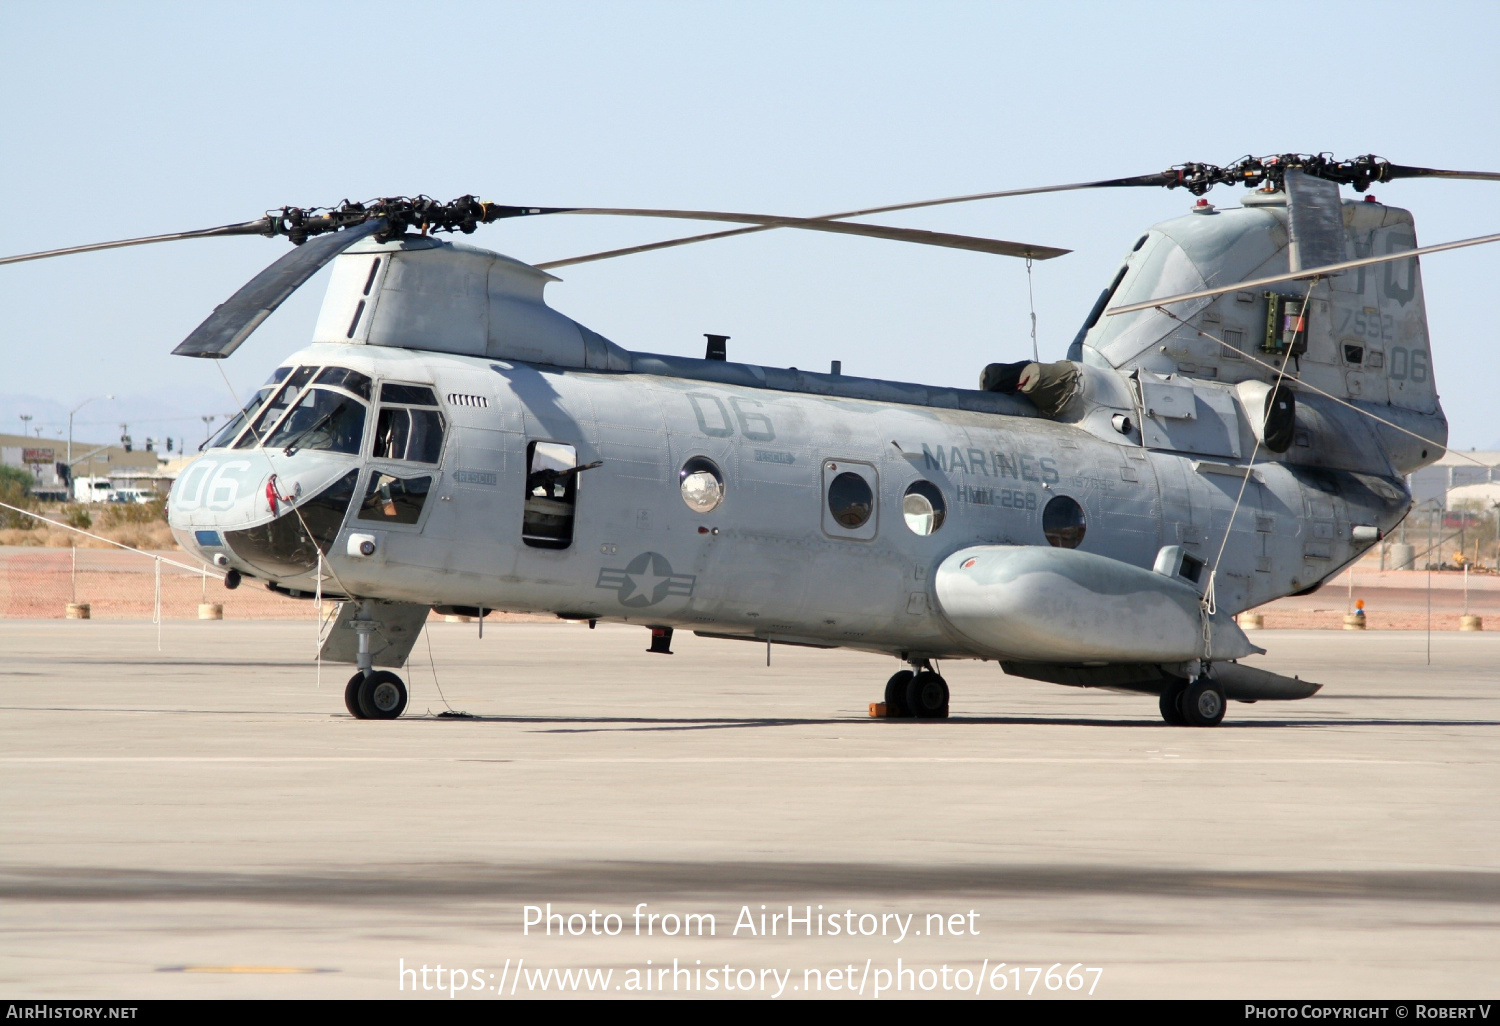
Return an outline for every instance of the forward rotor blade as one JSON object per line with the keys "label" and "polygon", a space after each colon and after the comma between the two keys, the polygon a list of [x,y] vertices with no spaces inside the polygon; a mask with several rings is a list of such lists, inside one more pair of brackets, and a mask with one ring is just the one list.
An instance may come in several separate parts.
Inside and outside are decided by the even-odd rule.
{"label": "forward rotor blade", "polygon": [[1500,172],[1472,172],[1397,165],[1392,164],[1387,166],[1383,180],[1392,180],[1404,178],[1432,177],[1463,180],[1500,181]]}
{"label": "forward rotor blade", "polygon": [[1340,271],[1416,257],[1424,255],[1500,241],[1500,233],[1395,253],[1359,259],[1272,276],[1243,281],[1233,284],[1110,308],[1105,311],[1105,316],[1114,316],[1167,305],[1285,282],[1325,276]]}
{"label": "forward rotor blade", "polygon": [[0,265],[30,261],[52,257],[179,240],[255,234],[271,234],[269,219],[262,218],[253,221],[207,229],[91,244],[0,258]]}
{"label": "forward rotor blade", "polygon": [[338,255],[358,242],[385,229],[386,219],[377,217],[346,229],[317,237],[288,252],[260,273],[222,304],[173,351],[173,355],[220,359],[226,358],[293,292]]}
{"label": "forward rotor blade", "polygon": [[[1159,173],[1144,176],[979,193],[833,213],[808,220],[833,221],[855,217],[990,199],[1099,188],[1166,185],[1173,177],[1168,173]],[[713,240],[768,231],[784,225],[770,224],[705,234],[595,253],[534,265],[542,269],[551,269]]]}
{"label": "forward rotor blade", "polygon": [[623,208],[543,208],[537,212],[643,217],[736,222],[775,228],[783,227],[877,238],[1040,260],[1050,259],[1066,254],[1069,250],[1030,244],[913,229],[807,218],[795,218],[734,212]]}

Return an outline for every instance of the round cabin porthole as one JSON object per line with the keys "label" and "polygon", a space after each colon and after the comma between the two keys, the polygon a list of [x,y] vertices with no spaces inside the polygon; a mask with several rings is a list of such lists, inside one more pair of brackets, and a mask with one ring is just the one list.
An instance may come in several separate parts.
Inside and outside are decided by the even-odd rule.
{"label": "round cabin porthole", "polygon": [[1051,499],[1044,508],[1042,518],[1043,531],[1049,544],[1055,547],[1076,548],[1084,538],[1086,527],[1084,512],[1078,502],[1069,496],[1059,495]]}
{"label": "round cabin porthole", "polygon": [[868,522],[873,512],[874,496],[869,484],[860,474],[846,471],[837,475],[829,485],[827,498],[829,511],[837,524],[848,529],[858,529]]}
{"label": "round cabin porthole", "polygon": [[697,513],[710,513],[723,501],[725,489],[722,473],[712,460],[702,456],[689,459],[683,466],[679,474],[681,495],[686,505]]}
{"label": "round cabin porthole", "polygon": [[909,485],[903,497],[902,511],[906,526],[914,533],[920,536],[929,536],[942,527],[946,514],[946,503],[939,488],[930,481],[920,480]]}

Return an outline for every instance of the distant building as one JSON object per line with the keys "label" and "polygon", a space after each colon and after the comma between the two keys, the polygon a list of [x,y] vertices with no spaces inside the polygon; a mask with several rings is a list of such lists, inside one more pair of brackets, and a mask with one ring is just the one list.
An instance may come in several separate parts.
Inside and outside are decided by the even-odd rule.
{"label": "distant building", "polygon": [[[1500,481],[1500,451],[1471,451],[1457,452],[1450,450],[1435,463],[1410,475],[1408,480],[1415,501],[1421,503],[1434,500],[1446,507],[1450,505],[1450,492],[1454,489]],[[1474,497],[1464,492],[1452,495],[1452,501]]]}
{"label": "distant building", "polygon": [[72,467],[67,468],[67,441],[0,433],[0,464],[30,471],[36,482],[32,491],[40,498],[65,499],[69,491],[68,482],[75,477],[109,478],[118,487],[137,487],[135,482],[142,479],[159,480],[162,476],[162,455],[154,451],[140,450],[127,451],[120,446],[85,442],[75,439],[72,444]]}

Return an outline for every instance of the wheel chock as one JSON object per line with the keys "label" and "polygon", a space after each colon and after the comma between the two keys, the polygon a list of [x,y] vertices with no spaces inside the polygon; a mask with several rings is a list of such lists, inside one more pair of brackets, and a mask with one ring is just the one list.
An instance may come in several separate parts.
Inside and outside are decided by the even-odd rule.
{"label": "wheel chock", "polygon": [[868,715],[873,718],[888,718],[889,714],[886,702],[870,702],[868,708]]}

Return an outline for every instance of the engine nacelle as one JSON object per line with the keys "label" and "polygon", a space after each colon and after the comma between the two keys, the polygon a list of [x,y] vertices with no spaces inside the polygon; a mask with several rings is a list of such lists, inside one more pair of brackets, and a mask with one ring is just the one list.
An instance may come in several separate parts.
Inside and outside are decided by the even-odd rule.
{"label": "engine nacelle", "polygon": [[1212,649],[1206,654],[1200,594],[1184,582],[1106,557],[1071,549],[997,545],[966,547],[943,560],[933,581],[941,613],[958,632],[1001,658],[1063,663],[1186,663],[1197,659],[1230,660],[1259,652],[1229,616],[1220,612],[1210,617]]}

